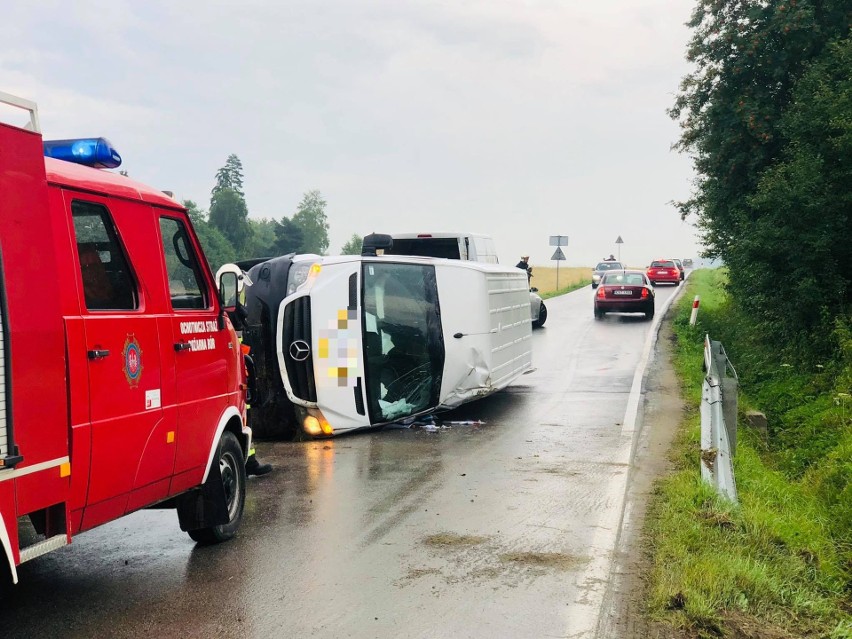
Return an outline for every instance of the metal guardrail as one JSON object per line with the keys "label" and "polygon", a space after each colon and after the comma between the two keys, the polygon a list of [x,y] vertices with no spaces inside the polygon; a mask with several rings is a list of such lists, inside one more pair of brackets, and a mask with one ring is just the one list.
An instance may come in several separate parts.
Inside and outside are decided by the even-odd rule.
{"label": "metal guardrail", "polygon": [[715,487],[718,493],[737,503],[738,499],[733,467],[733,457],[736,453],[737,431],[738,377],[720,341],[712,341],[706,334],[704,353],[704,368],[706,373],[702,388],[702,399],[700,408],[701,420],[701,478]]}

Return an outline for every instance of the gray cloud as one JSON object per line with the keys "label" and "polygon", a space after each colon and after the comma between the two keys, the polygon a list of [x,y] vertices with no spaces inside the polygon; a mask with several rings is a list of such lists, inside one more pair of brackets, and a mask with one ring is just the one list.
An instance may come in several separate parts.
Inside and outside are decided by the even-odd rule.
{"label": "gray cloud", "polygon": [[261,2],[117,2],[33,3],[11,0],[0,34],[5,45],[0,57],[1,89],[39,101],[46,137],[104,134],[114,141],[134,177],[206,204],[215,172],[230,152],[239,154],[245,166],[247,200],[253,217],[290,215],[303,192],[318,187],[328,200],[334,250],[352,234],[373,231],[469,230],[494,234],[504,261],[513,263],[522,251],[543,265],[551,255],[547,235],[569,234],[568,262],[587,265],[613,249],[616,235],[624,236],[623,255],[638,265],[658,255],[696,255],[694,232],[666,203],[689,193],[690,161],[668,151],[679,131],[664,115],[683,72],[689,6],[676,0],[606,0],[582,3],[488,0],[457,3],[384,1],[353,3],[340,0],[287,2],[285,6]]}

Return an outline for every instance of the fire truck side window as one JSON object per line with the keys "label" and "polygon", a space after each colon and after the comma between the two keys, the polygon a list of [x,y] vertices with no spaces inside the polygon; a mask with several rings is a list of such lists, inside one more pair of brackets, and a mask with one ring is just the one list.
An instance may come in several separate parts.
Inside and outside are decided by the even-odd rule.
{"label": "fire truck side window", "polygon": [[182,221],[173,218],[163,217],[159,220],[168,275],[171,300],[173,309],[203,309],[208,308],[208,297],[198,260],[188,236],[186,227]]}
{"label": "fire truck side window", "polygon": [[121,245],[118,240],[115,228],[106,208],[99,204],[75,200],[71,205],[86,306],[88,310],[135,310],[138,306],[138,298],[136,286],[130,270],[127,258]]}

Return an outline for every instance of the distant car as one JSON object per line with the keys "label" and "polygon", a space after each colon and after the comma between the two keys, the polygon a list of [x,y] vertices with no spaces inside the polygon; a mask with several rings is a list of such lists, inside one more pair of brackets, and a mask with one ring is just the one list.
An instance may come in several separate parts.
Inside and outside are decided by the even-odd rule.
{"label": "distant car", "polygon": [[544,324],[547,318],[547,309],[545,303],[538,293],[538,289],[534,286],[530,291],[531,317],[533,328],[541,328]]}
{"label": "distant car", "polygon": [[645,272],[652,285],[665,282],[679,285],[681,278],[681,272],[674,261],[666,259],[654,260]]}
{"label": "distant car", "polygon": [[683,258],[682,262],[685,267],[692,267],[693,265],[693,260],[690,258]]}
{"label": "distant car", "polygon": [[638,270],[624,270],[606,272],[600,281],[599,287],[594,297],[594,315],[596,319],[602,319],[607,312],[635,313],[643,313],[648,320],[654,316],[655,308],[655,293],[652,285],[646,274]]}
{"label": "distant car", "polygon": [[680,281],[683,281],[685,276],[685,271],[684,266],[681,260],[675,258],[675,259],[672,260],[678,268],[680,272]]}
{"label": "distant car", "polygon": [[594,267],[592,277],[592,289],[597,288],[602,277],[606,272],[614,270],[623,271],[624,267],[622,263],[618,261],[606,260],[600,262]]}

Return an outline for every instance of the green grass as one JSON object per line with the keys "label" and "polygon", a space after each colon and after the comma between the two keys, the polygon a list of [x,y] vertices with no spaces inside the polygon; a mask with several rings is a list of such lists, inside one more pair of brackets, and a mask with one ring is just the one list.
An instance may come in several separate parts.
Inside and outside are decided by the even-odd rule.
{"label": "green grass", "polygon": [[[651,617],[712,636],[724,632],[726,621],[734,614],[753,619],[761,627],[781,627],[795,636],[852,638],[852,438],[852,405],[840,395],[848,380],[852,347],[839,328],[837,359],[820,367],[782,366],[791,354],[765,345],[763,336],[750,334],[748,322],[737,316],[724,291],[724,271],[700,270],[689,277],[687,293],[674,311],[673,326],[677,339],[674,362],[689,409],[672,451],[675,472],[657,483],[646,524],[646,538],[652,557],[648,607]],[[702,377],[703,337],[707,333],[722,341],[741,379],[740,411],[751,406],[767,412],[771,432],[768,441],[742,427],[734,466],[740,502],[738,507],[716,496],[701,480],[698,465],[700,426],[698,410]],[[701,295],[698,326],[687,324],[694,294]]]}
{"label": "green grass", "polygon": [[539,295],[544,299],[547,299],[568,293],[591,284],[591,279],[585,279],[554,291],[543,292],[539,291]]}

